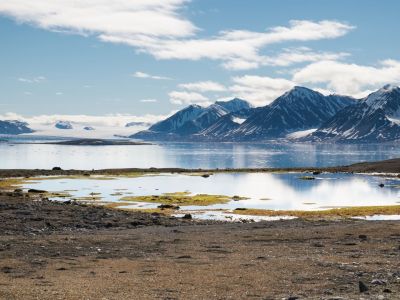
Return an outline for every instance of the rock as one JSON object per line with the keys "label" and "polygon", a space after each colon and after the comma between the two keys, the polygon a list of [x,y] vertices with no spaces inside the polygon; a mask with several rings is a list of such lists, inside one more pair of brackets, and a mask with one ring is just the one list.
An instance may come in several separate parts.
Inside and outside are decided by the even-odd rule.
{"label": "rock", "polygon": [[181,218],[184,219],[192,219],[192,215],[190,214],[186,214]]}
{"label": "rock", "polygon": [[301,180],[315,180],[315,177],[309,176],[303,176],[298,178]]}
{"label": "rock", "polygon": [[382,291],[385,293],[392,293],[392,291],[390,289],[386,288]]}
{"label": "rock", "polygon": [[381,184],[380,182],[379,187],[383,188],[385,186],[382,182]]}
{"label": "rock", "polygon": [[60,171],[63,169],[60,167],[53,167],[52,170],[55,171]]}
{"label": "rock", "polygon": [[359,237],[360,240],[367,240],[367,236],[363,234],[360,234]]}
{"label": "rock", "polygon": [[286,299],[288,300],[296,300],[300,298],[296,296],[295,296],[291,296]]}
{"label": "rock", "polygon": [[15,189],[13,193],[13,196],[18,197],[20,197],[24,195],[23,192],[23,190],[21,189]]}
{"label": "rock", "polygon": [[311,174],[315,175],[319,175],[322,173],[319,171],[315,171]]}
{"label": "rock", "polygon": [[234,210],[239,211],[243,211],[248,209],[245,208],[237,208]]}
{"label": "rock", "polygon": [[47,193],[47,191],[35,189],[30,189],[29,188],[28,193]]}
{"label": "rock", "polygon": [[359,281],[359,291],[360,293],[364,293],[368,291],[369,290],[368,286],[364,283],[365,282]]}
{"label": "rock", "polygon": [[158,208],[163,209],[172,209],[177,210],[181,208],[178,206],[173,205],[169,204],[162,204],[158,206]]}
{"label": "rock", "polygon": [[373,279],[371,282],[371,284],[376,285],[386,285],[386,281],[385,280],[377,279]]}
{"label": "rock", "polygon": [[210,174],[205,174],[201,175],[203,178],[207,178],[210,177]]}

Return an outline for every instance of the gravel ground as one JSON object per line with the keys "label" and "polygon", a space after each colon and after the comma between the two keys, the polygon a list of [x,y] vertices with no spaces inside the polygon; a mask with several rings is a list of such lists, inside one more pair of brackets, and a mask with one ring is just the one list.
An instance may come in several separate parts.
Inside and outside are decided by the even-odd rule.
{"label": "gravel ground", "polygon": [[79,205],[54,203],[7,193],[0,194],[0,299],[276,299],[400,299],[400,221],[374,222],[350,220],[332,221],[316,221],[298,220],[254,223],[205,223],[140,213],[133,213]]}

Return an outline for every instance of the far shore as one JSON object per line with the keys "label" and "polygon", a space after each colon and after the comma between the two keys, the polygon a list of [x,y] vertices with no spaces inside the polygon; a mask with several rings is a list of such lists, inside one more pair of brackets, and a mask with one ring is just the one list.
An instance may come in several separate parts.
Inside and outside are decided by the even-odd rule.
{"label": "far shore", "polygon": [[320,168],[312,167],[280,168],[236,168],[214,169],[196,169],[174,168],[123,168],[109,169],[87,170],[76,170],[74,169],[64,170],[58,167],[51,169],[0,169],[0,178],[22,177],[45,176],[68,176],[81,175],[85,176],[96,175],[125,175],[141,173],[145,174],[152,173],[202,173],[206,174],[221,173],[263,173],[286,172],[304,172],[317,173],[321,172],[336,173],[365,173],[370,174],[375,173],[390,176],[400,176],[400,157],[394,159],[372,162],[363,162],[345,166],[325,167]]}

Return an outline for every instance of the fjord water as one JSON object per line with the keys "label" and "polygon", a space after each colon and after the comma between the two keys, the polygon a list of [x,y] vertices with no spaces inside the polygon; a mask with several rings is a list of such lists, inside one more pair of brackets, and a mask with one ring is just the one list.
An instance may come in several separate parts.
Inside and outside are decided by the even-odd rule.
{"label": "fjord water", "polygon": [[[249,199],[220,204],[215,204],[207,206],[182,206],[182,210],[198,211],[223,209],[230,210],[237,208],[252,208],[282,210],[318,210],[338,207],[357,206],[396,205],[400,200],[400,180],[396,178],[387,178],[365,175],[339,174],[320,174],[313,180],[303,180],[304,173],[284,173],[280,174],[268,173],[219,173],[206,178],[199,176],[176,174],[164,174],[153,176],[143,176],[135,178],[118,177],[114,178],[101,178],[77,179],[59,178],[39,180],[35,183],[27,182],[25,188],[34,188],[57,192],[69,191],[71,198],[89,197],[92,193],[102,198],[94,202],[127,202],[119,199],[126,196],[160,195],[164,193],[187,192],[195,194],[225,195],[231,197],[236,195],[249,198]],[[155,208],[159,204],[138,202],[132,202],[131,208]],[[383,188],[379,187],[382,182],[386,186]]]}
{"label": "fjord water", "polygon": [[160,143],[152,145],[128,146],[75,146],[35,144],[0,143],[0,169],[47,169],[57,166],[67,169],[137,168],[148,168],[152,167],[163,168],[171,167],[188,168],[232,168],[289,167],[320,167],[344,165],[365,161],[373,161],[400,157],[400,146],[393,144],[369,144],[353,145],[331,144],[304,144],[282,143],[184,143]]}

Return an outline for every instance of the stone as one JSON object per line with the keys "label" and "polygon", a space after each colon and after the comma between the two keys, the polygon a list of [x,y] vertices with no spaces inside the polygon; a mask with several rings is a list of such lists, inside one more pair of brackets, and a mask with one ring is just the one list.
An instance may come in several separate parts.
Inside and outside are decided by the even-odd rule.
{"label": "stone", "polygon": [[373,279],[371,282],[371,284],[376,285],[386,285],[386,281],[385,280],[377,279]]}
{"label": "stone", "polygon": [[360,281],[359,282],[359,292],[362,293],[368,292],[369,288],[368,287],[364,282]]}
{"label": "stone", "polygon": [[30,189],[29,188],[28,193],[46,193],[46,191],[42,190],[34,189]]}

